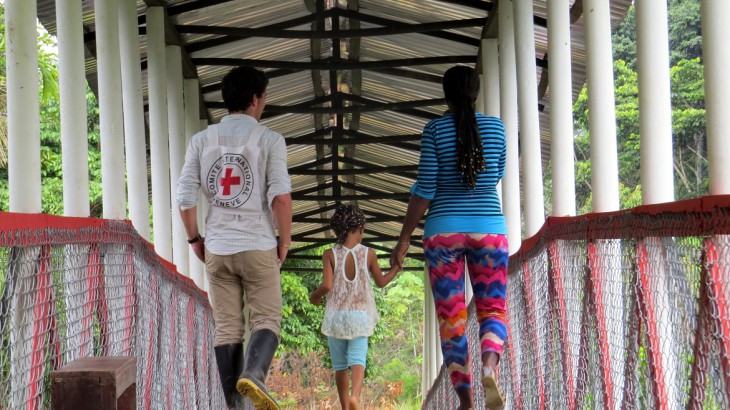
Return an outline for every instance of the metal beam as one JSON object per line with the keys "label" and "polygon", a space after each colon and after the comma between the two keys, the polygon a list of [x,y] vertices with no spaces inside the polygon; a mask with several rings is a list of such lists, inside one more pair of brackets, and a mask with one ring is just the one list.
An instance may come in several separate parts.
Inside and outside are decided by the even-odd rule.
{"label": "metal beam", "polygon": [[[184,48],[190,53],[195,52],[244,39],[247,37],[233,36],[224,36],[216,38],[204,40],[189,44]],[[262,27],[259,29],[273,30],[271,31],[278,30],[282,32],[286,29],[299,26],[305,24],[314,22],[317,17],[313,14],[296,18],[282,22]]]}
{"label": "metal beam", "polygon": [[454,56],[444,56],[389,60],[373,61],[352,61],[341,59],[332,58],[309,62],[298,62],[269,60],[249,59],[227,58],[192,58],[193,63],[197,65],[222,66],[239,66],[243,65],[261,68],[278,68],[298,70],[335,70],[374,69],[413,66],[450,64],[467,63],[476,63],[476,55],[456,55]]}
{"label": "metal beam", "polygon": [[[283,271],[293,273],[321,273],[321,268],[292,267],[288,267],[286,264],[280,269]],[[420,267],[403,267],[401,271],[416,272],[422,272],[424,267]],[[327,239],[327,242],[323,242],[322,244],[331,244],[333,243],[331,239]]]}
{"label": "metal beam", "polygon": [[[312,105],[317,104],[321,104],[325,101],[312,101],[290,106],[268,105],[265,107],[265,111],[271,113],[288,113],[311,114],[333,114],[358,113],[380,111],[393,111],[404,110],[417,107],[425,107],[445,105],[444,98],[426,100],[395,102],[380,102],[372,100],[366,100],[361,97],[351,98],[345,96],[344,99],[363,104],[361,105],[318,107]],[[225,108],[224,102],[207,102],[208,108]],[[344,98],[341,94],[332,98]],[[325,98],[328,100],[332,97],[317,97],[321,99]]]}
{"label": "metal beam", "polygon": [[[477,18],[473,19],[454,20],[426,23],[412,24],[393,21],[386,27],[327,31],[323,30],[284,30],[280,29],[232,27],[199,25],[176,25],[177,32],[189,34],[209,34],[240,38],[262,37],[273,38],[314,39],[340,39],[360,37],[377,37],[391,35],[415,33],[430,33],[436,31],[472,27],[482,27],[485,23],[487,18]],[[347,14],[347,10],[335,9],[342,15]]]}
{"label": "metal beam", "polygon": [[305,169],[292,171],[288,171],[290,175],[330,175],[334,177],[342,175],[363,175],[383,173],[387,173],[396,174],[400,172],[417,171],[419,165],[404,165],[402,166],[395,166],[372,168],[348,169],[334,169],[330,170],[322,169]]}
{"label": "metal beam", "polygon": [[[352,10],[341,10],[340,12],[341,16],[364,22],[381,25],[387,27],[403,25],[403,22],[391,19],[374,16],[356,11]],[[419,33],[429,36],[439,38],[456,42],[475,46],[479,46],[479,40],[468,36],[456,33],[444,31],[427,31]],[[482,26],[484,22],[480,24],[476,24],[470,27],[478,26]],[[471,20],[483,20],[483,18],[479,18]],[[448,29],[445,27],[438,30],[443,30]],[[454,20],[457,21],[469,21],[467,20]],[[453,27],[457,29],[461,27]]]}
{"label": "metal beam", "polygon": [[[410,198],[410,193],[386,193],[378,195],[305,195],[299,196],[292,195],[292,200],[307,201],[353,201],[389,200],[394,200],[407,203]],[[338,170],[341,172],[350,170]]]}

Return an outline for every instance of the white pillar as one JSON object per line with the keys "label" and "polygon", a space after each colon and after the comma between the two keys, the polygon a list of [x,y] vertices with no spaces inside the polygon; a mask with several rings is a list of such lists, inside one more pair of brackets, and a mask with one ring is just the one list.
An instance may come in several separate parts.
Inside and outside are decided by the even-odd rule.
{"label": "white pillar", "polygon": [[518,101],[519,109],[519,135],[523,176],[525,220],[526,236],[529,237],[537,233],[542,226],[545,218],[540,135],[539,116],[537,105],[536,57],[534,39],[533,6],[532,0],[517,0],[513,4],[515,27],[515,43],[519,97]]}
{"label": "white pillar", "polygon": [[39,92],[36,19],[37,8],[35,1],[21,0],[5,0],[5,9],[7,118],[8,148],[9,206],[10,212],[41,213],[40,117],[38,96]]}
{"label": "white pillar", "polygon": [[[177,45],[168,45],[166,47],[167,91],[170,161],[170,171],[171,203],[174,204],[178,179],[180,175],[184,162],[186,146],[185,131],[185,113],[183,91],[183,83],[181,47]],[[186,240],[186,233],[184,225],[178,211],[174,209],[172,215],[173,262],[177,267],[179,272],[186,276],[190,275],[189,264],[189,245]]]}
{"label": "white pillar", "polygon": [[[204,222],[209,210],[209,205],[204,195],[200,191],[199,196],[198,219],[200,228],[200,232],[202,236],[206,237],[206,231],[205,222]],[[207,276],[207,272],[203,269],[202,283],[198,286],[205,291],[208,292],[209,288],[209,281]],[[207,119],[200,119],[200,129],[202,130],[207,129],[209,124]]]}
{"label": "white pillar", "polygon": [[670,91],[670,75],[667,3],[662,1],[636,1],[637,66],[639,97],[639,114],[642,203],[647,204],[670,202],[674,200],[674,180],[672,132],[672,117]]}
{"label": "white pillar", "polygon": [[501,117],[504,123],[506,139],[506,163],[504,176],[502,180],[502,207],[506,219],[510,254],[515,253],[521,247],[520,172],[518,146],[518,114],[517,91],[517,80],[515,54],[514,25],[512,0],[500,0],[498,11],[499,60],[500,82],[500,107]]}
{"label": "white pillar", "polygon": [[727,71],[730,60],[730,28],[727,24],[730,20],[730,4],[725,0],[703,0],[701,5],[705,86],[706,119],[707,139],[707,149],[709,172],[709,190],[711,195],[730,194],[730,137],[730,102],[727,98],[730,93],[730,81]]}
{"label": "white pillar", "polygon": [[121,86],[121,70],[119,48],[118,11],[117,0],[94,0],[96,34],[98,75],[101,153],[103,217],[110,219],[125,219],[127,215],[126,208],[126,187],[124,171],[124,137]]}
{"label": "white pillar", "polygon": [[490,116],[499,117],[500,113],[499,55],[498,46],[498,40],[495,38],[481,39],[481,52],[483,77],[482,82],[482,89],[484,109],[483,113]]}
{"label": "white pillar", "polygon": [[[635,5],[636,17],[638,93],[639,100],[640,164],[642,196],[642,204],[670,202],[674,200],[674,178],[672,128],[672,115],[670,91],[670,74],[667,3],[655,1],[637,1]],[[665,385],[668,403],[677,403],[680,393],[677,384],[670,382],[679,376],[678,362],[672,350],[672,343],[676,338],[670,315],[673,310],[670,295],[669,268],[661,263],[652,264],[656,277],[652,291],[656,292],[656,321],[667,325],[660,326],[660,365],[664,368],[663,377],[659,382]],[[661,238],[651,237],[644,240],[646,246],[656,252],[664,250]]]}
{"label": "white pillar", "polygon": [[[585,32],[587,60],[587,77],[591,162],[591,178],[593,193],[593,211],[598,212],[619,210],[619,192],[614,85],[609,0],[584,0]],[[611,375],[614,387],[614,402],[617,406],[621,403],[622,391],[618,386],[624,386],[624,373],[625,333],[623,322],[610,312],[624,310],[624,289],[619,281],[608,281],[604,285],[604,299],[597,302],[599,308],[604,310],[607,330],[613,340],[610,346],[610,367],[608,371]],[[605,240],[597,242],[598,252],[603,260],[603,266],[617,266],[620,262],[617,252],[621,240]]]}
{"label": "white pillar", "polygon": [[570,7],[569,0],[548,0],[548,37],[549,57],[550,113],[552,178],[552,194],[553,206],[552,215],[559,216],[572,216],[576,214],[574,155],[572,101],[572,72],[570,26]]}
{"label": "white pillar", "polygon": [[61,125],[64,215],[84,217],[90,214],[89,193],[86,87],[82,9],[81,0],[58,0],[56,4],[58,53],[58,59]]}
{"label": "white pillar", "polygon": [[618,166],[617,151],[614,85],[610,17],[608,0],[584,0],[586,51],[587,59],[586,63],[589,118],[591,169],[591,180],[593,192],[593,211],[598,212],[619,210]]}
{"label": "white pillar", "polygon": [[171,203],[170,192],[168,118],[166,80],[166,57],[164,25],[164,12],[162,7],[148,7],[147,12],[148,77],[150,139],[153,215],[153,225],[154,245],[157,253],[168,261],[172,261]]}
{"label": "white pillar", "polygon": [[422,390],[424,394],[430,389],[436,379],[443,360],[443,355],[441,351],[440,344],[439,329],[434,300],[430,283],[428,269],[424,265],[424,327],[422,377]]}
{"label": "white pillar", "polygon": [[479,74],[480,88],[480,92],[475,102],[475,111],[479,113],[484,113],[484,100],[485,96],[484,95],[485,91],[484,84],[484,76],[481,74]]}
{"label": "white pillar", "polygon": [[149,208],[146,139],[139,45],[139,36],[136,3],[128,1],[119,1],[119,24],[122,79],[122,91],[124,111],[125,144],[129,217],[134,227],[143,238],[150,240]]}
{"label": "white pillar", "polygon": [[[186,147],[188,146],[192,136],[200,130],[199,99],[199,81],[196,79],[186,79],[183,81],[184,87],[183,94],[184,98]],[[189,274],[198,287],[203,288],[203,279],[204,265],[193,252],[189,252]],[[198,220],[199,232],[204,232],[200,226],[204,224],[204,218],[201,217],[200,211],[202,201],[198,200]],[[199,198],[203,197],[199,192]]]}

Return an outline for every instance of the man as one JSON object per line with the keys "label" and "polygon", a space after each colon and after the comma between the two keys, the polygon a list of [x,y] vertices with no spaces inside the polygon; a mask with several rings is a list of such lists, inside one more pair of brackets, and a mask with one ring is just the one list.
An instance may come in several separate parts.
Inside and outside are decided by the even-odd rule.
{"label": "man", "polygon": [[[209,292],[216,325],[215,354],[228,407],[235,407],[241,402],[236,390],[251,399],[257,409],[279,409],[265,388],[265,379],[279,342],[282,300],[279,268],[286,258],[291,239],[292,210],[291,201],[291,183],[287,171],[287,153],[284,137],[258,123],[265,105],[268,80],[263,72],[249,67],[236,67],[222,79],[222,96],[229,113],[218,125],[212,125],[192,138],[187,150],[185,162],[177,187],[177,201],[189,241],[196,256],[205,262],[210,284]],[[200,187],[209,203],[209,210],[206,220],[206,239],[200,236],[196,217],[197,193]],[[243,315],[244,293],[247,298],[246,305],[249,309],[251,335],[245,355],[243,355],[244,319]]]}

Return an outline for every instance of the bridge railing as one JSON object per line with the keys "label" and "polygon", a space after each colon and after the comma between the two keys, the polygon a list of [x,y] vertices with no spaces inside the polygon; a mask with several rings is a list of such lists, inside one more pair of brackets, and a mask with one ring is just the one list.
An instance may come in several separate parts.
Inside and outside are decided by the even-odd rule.
{"label": "bridge railing", "polygon": [[224,408],[224,404],[213,351],[214,329],[211,309],[206,296],[191,280],[178,274],[174,266],[158,257],[149,243],[140,237],[128,222],[93,219],[7,213],[0,212],[0,409],[33,409],[48,408],[50,401],[49,372],[81,356],[137,356],[137,408]]}
{"label": "bridge railing", "polygon": [[[521,250],[510,258],[508,297],[509,340],[501,360],[499,378],[509,409],[581,409],[585,408],[728,409],[730,403],[730,196],[711,196],[687,201],[640,207],[630,210],[573,217],[549,218],[541,231],[523,243]],[[457,402],[447,374],[442,370],[422,406],[426,409],[454,409]],[[477,329],[473,314],[467,327],[472,357],[478,357]],[[475,376],[476,408],[482,408],[480,380]]]}

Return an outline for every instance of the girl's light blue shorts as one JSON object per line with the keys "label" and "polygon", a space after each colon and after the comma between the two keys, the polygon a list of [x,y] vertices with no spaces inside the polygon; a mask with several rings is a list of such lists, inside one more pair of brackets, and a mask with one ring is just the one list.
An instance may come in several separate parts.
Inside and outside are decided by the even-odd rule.
{"label": "girl's light blue shorts", "polygon": [[347,369],[354,365],[366,366],[366,359],[368,347],[368,337],[363,336],[348,340],[346,339],[340,339],[332,337],[328,337],[328,342],[330,354],[334,370],[337,371]]}

